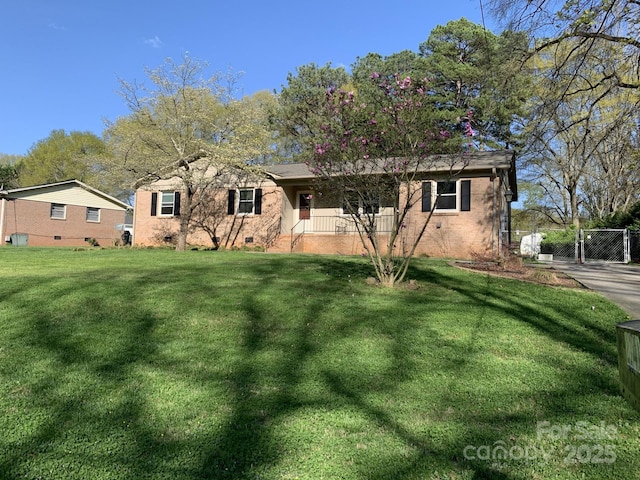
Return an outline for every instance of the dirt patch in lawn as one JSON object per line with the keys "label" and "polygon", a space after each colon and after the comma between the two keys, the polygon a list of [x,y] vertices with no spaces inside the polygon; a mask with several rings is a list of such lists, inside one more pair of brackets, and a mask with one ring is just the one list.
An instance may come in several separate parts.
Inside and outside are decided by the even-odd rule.
{"label": "dirt patch in lawn", "polygon": [[494,276],[547,285],[569,288],[584,288],[584,286],[563,272],[556,270],[549,266],[536,264],[532,265],[522,264],[518,262],[476,261],[455,261],[450,263],[456,267],[488,274]]}

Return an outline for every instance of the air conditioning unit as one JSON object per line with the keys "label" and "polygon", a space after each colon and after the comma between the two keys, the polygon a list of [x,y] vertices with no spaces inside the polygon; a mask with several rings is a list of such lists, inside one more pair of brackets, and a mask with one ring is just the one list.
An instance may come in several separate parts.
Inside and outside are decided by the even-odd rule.
{"label": "air conditioning unit", "polygon": [[618,354],[618,365],[621,384],[621,388],[623,395],[627,400],[635,409],[640,410],[640,320],[635,320],[621,323],[616,326]]}

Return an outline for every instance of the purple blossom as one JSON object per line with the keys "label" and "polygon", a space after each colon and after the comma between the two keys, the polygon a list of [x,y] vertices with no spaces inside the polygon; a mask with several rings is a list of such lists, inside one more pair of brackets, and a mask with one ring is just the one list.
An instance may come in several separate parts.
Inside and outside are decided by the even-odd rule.
{"label": "purple blossom", "polygon": [[397,83],[400,89],[403,90],[409,88],[411,85],[411,77],[407,76],[401,81],[397,81]]}
{"label": "purple blossom", "polygon": [[471,122],[467,122],[465,126],[465,134],[467,137],[471,137],[475,136],[475,133],[471,125]]}

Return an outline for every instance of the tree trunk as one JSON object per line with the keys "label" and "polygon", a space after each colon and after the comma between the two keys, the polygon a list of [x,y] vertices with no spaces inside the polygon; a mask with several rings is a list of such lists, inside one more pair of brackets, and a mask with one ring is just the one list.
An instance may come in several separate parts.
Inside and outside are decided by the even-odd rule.
{"label": "tree trunk", "polygon": [[177,251],[181,252],[186,250],[188,231],[192,213],[192,199],[193,193],[189,187],[187,187],[184,197],[183,204],[180,208],[180,218],[179,216],[180,225],[177,239],[176,250]]}
{"label": "tree trunk", "polygon": [[578,202],[577,187],[572,187],[570,190],[570,210],[572,225],[579,229],[580,226],[580,222],[578,208]]}

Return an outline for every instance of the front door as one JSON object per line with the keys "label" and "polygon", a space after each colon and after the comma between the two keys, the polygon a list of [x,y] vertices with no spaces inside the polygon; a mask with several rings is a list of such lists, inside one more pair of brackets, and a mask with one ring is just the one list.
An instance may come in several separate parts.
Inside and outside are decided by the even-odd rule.
{"label": "front door", "polygon": [[311,201],[312,197],[310,193],[299,193],[298,198],[299,211],[298,220],[310,220],[311,216]]}
{"label": "front door", "polygon": [[305,231],[309,232],[311,228],[311,212],[312,196],[311,192],[305,191],[305,192],[297,191],[296,207],[297,213],[294,230],[297,234]]}

